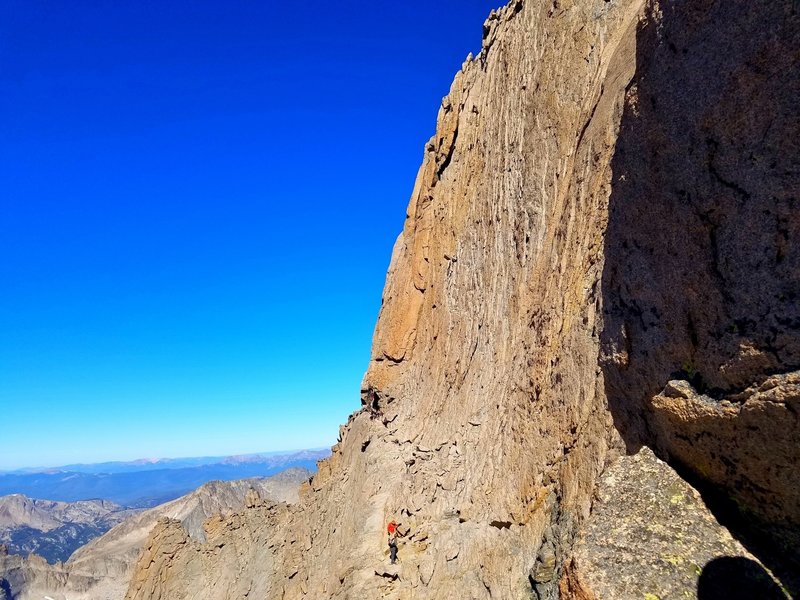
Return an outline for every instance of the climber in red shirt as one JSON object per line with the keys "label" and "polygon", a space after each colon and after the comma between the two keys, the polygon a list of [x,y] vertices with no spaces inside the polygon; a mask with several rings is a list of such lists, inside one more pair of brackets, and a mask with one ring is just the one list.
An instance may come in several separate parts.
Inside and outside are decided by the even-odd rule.
{"label": "climber in red shirt", "polygon": [[399,537],[404,537],[399,530],[399,524],[392,521],[390,521],[387,526],[388,542],[390,553],[391,564],[396,564],[398,547],[397,546],[397,541]]}

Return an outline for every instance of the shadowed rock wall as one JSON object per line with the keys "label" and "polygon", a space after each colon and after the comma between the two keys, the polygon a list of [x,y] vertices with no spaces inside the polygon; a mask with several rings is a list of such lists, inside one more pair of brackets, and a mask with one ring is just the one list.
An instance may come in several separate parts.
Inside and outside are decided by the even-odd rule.
{"label": "shadowed rock wall", "polygon": [[800,524],[800,471],[796,467],[800,446],[798,369],[800,361],[800,22],[796,1],[722,2],[699,0],[662,3],[637,34],[637,68],[630,85],[614,158],[602,290],[604,309],[603,360],[606,389],[615,422],[632,448],[647,443],[716,498],[760,521],[798,556]]}

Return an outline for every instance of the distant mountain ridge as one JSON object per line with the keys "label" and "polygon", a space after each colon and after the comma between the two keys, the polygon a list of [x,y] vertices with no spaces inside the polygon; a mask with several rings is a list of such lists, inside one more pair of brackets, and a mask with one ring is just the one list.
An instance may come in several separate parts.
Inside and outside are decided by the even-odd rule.
{"label": "distant mountain ridge", "polygon": [[[101,498],[131,508],[148,508],[174,499],[212,480],[228,481],[256,477],[266,477],[292,467],[300,467],[315,470],[317,461],[330,455],[329,449],[313,449],[293,452],[225,457],[174,459],[164,459],[158,462],[112,463],[73,466],[84,471],[52,470],[33,472],[19,472],[0,474],[0,495],[19,493],[30,497],[65,502],[73,502]],[[212,461],[197,465],[195,461]]]}
{"label": "distant mountain ridge", "polygon": [[328,448],[324,447],[286,451],[273,451],[232,455],[170,458],[141,458],[128,461],[107,461],[96,463],[78,463],[49,467],[29,467],[7,470],[0,469],[0,477],[6,475],[48,474],[61,473],[110,474],[151,470],[171,469],[203,466],[215,464],[236,464],[248,462],[269,462],[270,460],[290,455],[297,457],[307,454],[312,459],[319,453],[329,453]]}

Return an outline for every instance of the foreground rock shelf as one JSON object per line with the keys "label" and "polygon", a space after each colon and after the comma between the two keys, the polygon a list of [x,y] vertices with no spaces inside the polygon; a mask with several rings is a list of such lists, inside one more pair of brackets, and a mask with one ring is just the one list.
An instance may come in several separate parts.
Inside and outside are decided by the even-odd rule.
{"label": "foreground rock shelf", "polygon": [[655,457],[651,450],[644,448],[637,455],[621,457],[612,463],[601,477],[591,518],[578,540],[561,584],[563,597],[595,598],[612,598],[622,600],[693,597],[692,591],[710,589],[706,598],[733,598],[786,599],[786,594],[769,570],[723,527],[705,505],[699,492],[684,481],[667,465]]}

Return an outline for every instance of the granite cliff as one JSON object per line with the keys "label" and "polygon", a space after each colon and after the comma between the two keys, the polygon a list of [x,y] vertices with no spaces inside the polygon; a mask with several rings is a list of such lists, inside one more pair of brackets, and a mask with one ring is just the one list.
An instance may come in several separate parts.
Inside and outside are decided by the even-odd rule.
{"label": "granite cliff", "polygon": [[[293,507],[260,503],[206,524],[207,542],[195,540],[172,521],[153,529],[128,591],[128,600],[267,598],[632,598],[713,597],[714,574],[729,564],[744,565],[762,577],[761,598],[796,594],[800,492],[796,464],[800,450],[800,216],[797,193],[800,188],[800,19],[795,1],[514,0],[488,17],[479,56],[467,58],[440,107],[435,135],[426,146],[402,232],[395,245],[362,393],[363,407],[341,428],[341,438]],[[406,532],[398,566],[388,566],[383,527],[394,518]]]}

